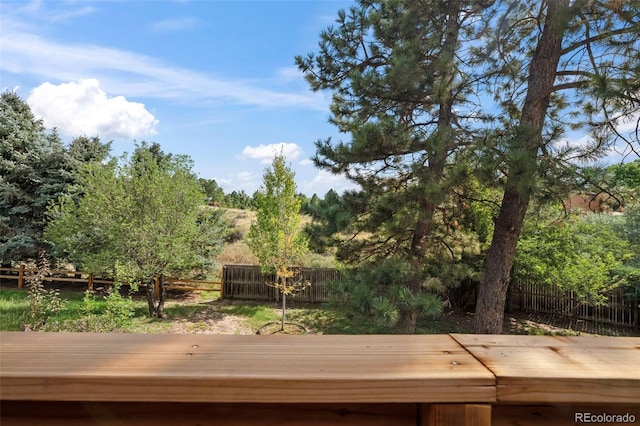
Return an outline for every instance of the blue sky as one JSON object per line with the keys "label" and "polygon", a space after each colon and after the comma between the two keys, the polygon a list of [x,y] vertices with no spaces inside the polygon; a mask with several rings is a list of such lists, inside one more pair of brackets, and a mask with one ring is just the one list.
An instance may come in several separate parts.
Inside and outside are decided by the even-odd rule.
{"label": "blue sky", "polygon": [[[338,10],[349,8],[351,0],[133,0],[50,0],[17,1],[0,0],[0,90],[14,90],[31,105],[33,111],[49,128],[56,127],[66,141],[79,135],[98,136],[104,141],[113,141],[112,155],[133,151],[134,140],[158,141],[166,152],[189,155],[195,161],[194,170],[202,178],[213,178],[227,191],[244,190],[251,195],[260,186],[264,169],[269,165],[274,154],[282,149],[295,171],[299,192],[323,196],[330,188],[340,192],[353,186],[343,178],[315,168],[309,159],[315,152],[314,141],[331,137],[335,140],[347,139],[328,123],[330,93],[312,93],[294,63],[294,56],[316,51],[321,31],[334,23]],[[633,133],[636,121],[635,117],[622,124],[618,130]],[[575,143],[584,143],[587,135],[570,133],[565,136]],[[605,162],[619,161],[620,155],[612,152]]]}
{"label": "blue sky", "polygon": [[351,2],[339,0],[239,1],[206,0],[180,1],[13,1],[1,0],[0,5],[0,90],[14,90],[31,105],[33,111],[49,127],[57,127],[65,140],[84,134],[113,142],[112,155],[132,151],[134,140],[158,141],[166,152],[189,155],[195,162],[194,171],[202,178],[214,178],[227,192],[244,189],[251,195],[260,185],[264,168],[270,164],[274,152],[282,148],[295,171],[299,192],[322,195],[332,188],[340,192],[350,185],[342,178],[316,169],[308,159],[315,153],[314,141],[328,137],[343,138],[328,121],[329,94],[312,93],[294,64],[294,56],[316,50],[320,31],[333,23],[339,9],[348,8]]}

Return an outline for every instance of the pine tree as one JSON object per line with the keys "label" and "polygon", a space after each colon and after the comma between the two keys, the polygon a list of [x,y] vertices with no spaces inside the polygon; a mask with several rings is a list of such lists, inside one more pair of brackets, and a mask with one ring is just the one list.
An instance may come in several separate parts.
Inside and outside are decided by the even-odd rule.
{"label": "pine tree", "polygon": [[[571,175],[578,159],[588,160],[600,157],[619,140],[623,140],[631,152],[637,152],[638,143],[616,131],[616,125],[640,111],[640,41],[637,36],[640,32],[640,3],[555,0],[540,3],[536,1],[506,1],[503,8],[498,10],[496,21],[486,28],[496,28],[484,35],[489,42],[484,64],[495,79],[491,81],[490,89],[499,105],[502,119],[501,134],[490,140],[489,152],[498,153],[499,161],[492,169],[501,171],[504,193],[499,213],[496,218],[492,243],[486,255],[484,278],[479,288],[474,328],[477,333],[501,333],[504,306],[517,244],[531,200],[560,178]],[[560,144],[563,133],[569,128],[590,131],[591,142],[582,147]]]}
{"label": "pine tree", "polygon": [[3,264],[38,258],[39,252],[48,250],[48,246],[42,239],[42,234],[47,221],[45,214],[48,204],[66,192],[70,184],[74,183],[77,165],[66,150],[56,132],[47,133],[42,121],[35,118],[29,106],[16,93],[6,92],[0,96],[0,258]]}
{"label": "pine tree", "polygon": [[329,90],[333,92],[330,121],[351,138],[349,142],[318,141],[315,164],[334,173],[341,173],[361,186],[361,190],[345,193],[341,204],[348,212],[342,220],[340,232],[349,234],[339,247],[338,256],[349,264],[374,266],[383,261],[388,265],[397,265],[401,279],[403,299],[416,302],[399,304],[399,332],[414,333],[425,283],[434,278],[432,262],[453,262],[446,239],[453,215],[439,213],[452,198],[451,187],[464,180],[467,169],[463,166],[466,148],[473,139],[474,128],[468,125],[468,117],[482,118],[468,96],[473,89],[473,81],[461,65],[459,47],[463,41],[476,40],[484,30],[472,18],[486,6],[478,2],[457,2],[422,0],[361,0],[347,12],[339,12],[336,26],[322,32],[319,53],[296,58],[313,90]]}

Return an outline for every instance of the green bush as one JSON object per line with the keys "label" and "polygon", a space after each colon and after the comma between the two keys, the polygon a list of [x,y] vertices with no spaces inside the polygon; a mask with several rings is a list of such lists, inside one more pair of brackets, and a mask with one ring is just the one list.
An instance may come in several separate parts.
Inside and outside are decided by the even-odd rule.
{"label": "green bush", "polygon": [[433,280],[425,279],[425,285],[417,292],[412,292],[407,285],[412,273],[409,266],[401,260],[395,259],[388,259],[377,264],[364,265],[344,271],[342,281],[329,283],[329,299],[328,303],[331,308],[342,311],[349,316],[359,316],[370,320],[375,327],[372,331],[377,331],[391,329],[397,325],[402,311],[416,311],[422,317],[434,317],[440,315],[442,311],[442,302],[438,296],[426,288]]}
{"label": "green bush", "polygon": [[624,217],[605,214],[593,214],[582,217],[572,217],[565,221],[529,224],[525,229],[519,241],[513,269],[513,277],[522,280],[530,280],[551,285],[556,285],[563,290],[573,290],[580,299],[588,303],[597,305],[604,302],[604,292],[621,284],[621,275],[615,272],[634,256],[630,242],[623,237]]}

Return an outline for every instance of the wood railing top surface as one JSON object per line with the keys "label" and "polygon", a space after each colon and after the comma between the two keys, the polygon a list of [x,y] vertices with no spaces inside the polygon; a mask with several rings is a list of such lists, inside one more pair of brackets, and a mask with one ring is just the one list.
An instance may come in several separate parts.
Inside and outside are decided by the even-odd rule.
{"label": "wood railing top surface", "polygon": [[447,335],[259,336],[37,333],[2,332],[0,336],[0,399],[11,400],[229,402],[287,402],[310,403],[351,402],[496,402],[524,401],[532,403],[547,401],[640,403],[640,338],[628,338]]}
{"label": "wood railing top surface", "polygon": [[544,402],[625,402],[640,403],[640,338],[628,337],[601,337],[482,335],[451,335],[497,377],[497,400],[507,402],[525,402],[529,401]]}

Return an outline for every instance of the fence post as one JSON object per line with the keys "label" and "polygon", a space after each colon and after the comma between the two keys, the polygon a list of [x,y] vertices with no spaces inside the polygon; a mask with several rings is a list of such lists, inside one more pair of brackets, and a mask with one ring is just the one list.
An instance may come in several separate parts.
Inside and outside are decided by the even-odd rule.
{"label": "fence post", "polygon": [[155,277],[154,282],[155,283],[154,296],[155,300],[159,300],[160,296],[160,284],[159,277]]}
{"label": "fence post", "polygon": [[220,292],[220,300],[224,299],[224,295],[225,279],[225,266],[223,266],[221,277]]}
{"label": "fence post", "polygon": [[636,289],[636,294],[633,299],[633,304],[635,317],[634,320],[636,328],[636,331],[640,330],[640,297],[638,297],[638,289]]}
{"label": "fence post", "polygon": [[23,264],[21,264],[19,268],[18,281],[18,288],[21,289],[24,287],[24,279],[25,265]]}
{"label": "fence post", "polygon": [[88,277],[88,284],[87,289],[92,292],[93,290],[93,281],[94,277],[93,273],[90,273]]}

